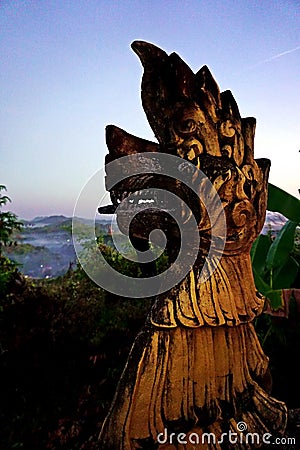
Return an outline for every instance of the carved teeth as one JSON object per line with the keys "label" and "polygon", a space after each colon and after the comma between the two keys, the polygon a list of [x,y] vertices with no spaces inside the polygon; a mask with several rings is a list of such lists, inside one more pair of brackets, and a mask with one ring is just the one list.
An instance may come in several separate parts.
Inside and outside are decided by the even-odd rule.
{"label": "carved teeth", "polygon": [[121,201],[123,201],[127,196],[128,198],[128,192],[127,191],[123,191],[121,195]]}
{"label": "carved teeth", "polygon": [[155,192],[151,189],[142,189],[144,190],[130,191],[125,191],[121,193],[119,201],[121,202],[126,201],[131,205],[137,205],[141,203],[151,203],[155,202],[155,198],[156,196]]}

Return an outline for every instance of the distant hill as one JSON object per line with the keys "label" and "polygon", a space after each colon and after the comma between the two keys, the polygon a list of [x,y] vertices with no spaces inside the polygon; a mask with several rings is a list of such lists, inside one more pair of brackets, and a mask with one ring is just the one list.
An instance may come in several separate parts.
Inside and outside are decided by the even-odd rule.
{"label": "distant hill", "polygon": [[[24,220],[24,230],[16,236],[16,240],[20,243],[16,246],[8,247],[6,250],[7,255],[19,264],[21,272],[33,278],[56,277],[64,274],[72,264],[76,264],[76,254],[74,248],[72,236],[72,226],[73,218],[62,215],[50,215],[52,216],[37,217],[31,220]],[[262,233],[265,234],[271,230],[276,234],[288,220],[279,213],[267,211],[265,224]],[[108,233],[108,228],[113,215],[101,215],[96,221],[96,233]],[[94,227],[94,221],[82,218],[75,218],[76,224],[79,225],[78,229],[88,236],[92,227]]]}
{"label": "distant hill", "polygon": [[59,215],[53,215],[51,216],[38,216],[31,220],[22,220],[26,227],[27,226],[44,226],[52,224],[57,224],[55,225],[62,223],[69,218],[65,217],[67,216]]}
{"label": "distant hill", "polygon": [[[20,271],[25,275],[35,278],[42,278],[46,277],[53,278],[64,274],[70,266],[75,264],[77,259],[72,237],[72,228],[73,218],[62,215],[53,215],[49,216],[37,217],[31,220],[23,220],[24,226],[23,230],[14,237],[19,245],[9,247],[5,249],[6,254],[19,265]],[[90,234],[91,227],[94,227],[94,221],[82,218],[75,218],[76,224],[80,223],[80,232]],[[96,219],[96,233],[107,233],[110,222],[109,217]]]}
{"label": "distant hill", "polygon": [[277,212],[274,212],[268,211],[267,210],[265,223],[261,234],[265,234],[271,230],[276,233],[277,232],[282,228],[287,221],[287,218],[285,217],[281,214]]}
{"label": "distant hill", "polygon": [[[33,220],[28,220],[22,219],[23,224],[24,222],[25,227],[39,227],[51,225],[60,225],[63,223],[68,222],[66,221],[72,222],[73,218],[62,215],[53,215],[49,216],[38,216],[32,219]],[[112,215],[99,215],[99,218],[96,218],[96,223],[103,223],[107,222],[111,220]],[[93,223],[93,221],[89,219],[81,218],[74,218],[76,219],[83,223]]]}

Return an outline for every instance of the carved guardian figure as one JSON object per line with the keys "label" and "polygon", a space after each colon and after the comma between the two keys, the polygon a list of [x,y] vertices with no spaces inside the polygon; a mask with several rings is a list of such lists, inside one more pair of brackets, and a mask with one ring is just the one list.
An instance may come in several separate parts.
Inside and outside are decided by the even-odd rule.
{"label": "carved guardian figure", "polygon": [[[201,196],[189,195],[184,186],[171,180],[160,180],[151,174],[122,181],[110,191],[112,202],[116,206],[130,193],[139,189],[163,186],[187,201],[197,219],[200,242],[196,262],[182,281],[156,298],[145,325],[136,338],[117,388],[111,408],[103,424],[99,437],[99,450],[163,449],[187,449],[202,448],[213,449],[236,448],[241,449],[261,447],[263,434],[269,433],[274,437],[284,434],[287,418],[286,405],[270,396],[268,388],[268,357],[263,353],[252,322],[263,311],[264,299],[257,291],[253,280],[250,252],[252,244],[261,231],[265,220],[268,178],[270,161],[266,159],[254,159],[254,135],[256,122],[254,118],[241,118],[238,107],[230,91],[221,92],[209,69],[205,65],[195,74],[175,52],[169,55],[152,44],[136,41],[131,46],[141,60],[144,70],[142,81],[142,104],[158,143],[143,140],[111,125],[107,127],[106,139],[108,148],[107,163],[122,156],[146,152],[165,153],[177,156],[192,163],[206,175],[221,199],[227,227],[225,246],[217,266],[208,279],[202,282],[200,274],[206,259],[211,237],[210,232],[211,222],[201,201]],[[132,231],[133,237],[145,239],[150,230],[149,220],[141,218]],[[174,252],[178,239],[175,229],[171,222],[168,231],[170,260],[175,260]],[[237,433],[238,440],[233,444],[226,440],[230,433]],[[249,443],[246,433],[256,433],[261,437]],[[211,439],[200,440],[205,433],[211,433]],[[238,423],[245,423],[247,430],[240,430]]]}

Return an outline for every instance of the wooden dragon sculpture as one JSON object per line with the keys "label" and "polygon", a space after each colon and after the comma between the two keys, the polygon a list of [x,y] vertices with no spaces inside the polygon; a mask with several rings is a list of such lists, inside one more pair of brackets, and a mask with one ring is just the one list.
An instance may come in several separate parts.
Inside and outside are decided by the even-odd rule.
{"label": "wooden dragon sculpture", "polygon": [[[254,160],[254,136],[256,122],[254,118],[241,118],[238,107],[230,91],[221,92],[209,69],[205,65],[195,74],[175,52],[170,55],[150,43],[137,41],[132,44],[144,67],[142,82],[142,104],[158,143],[151,142],[134,136],[112,125],[106,128],[106,139],[109,152],[106,158],[107,164],[124,156],[147,153],[163,153],[176,156],[191,163],[205,174],[218,194],[226,220],[226,238],[223,251],[210,277],[203,281],[200,276],[208,252],[211,222],[201,200],[201,182],[198,196],[177,181],[150,173],[125,179],[109,190],[115,208],[131,193],[140,189],[159,187],[173,192],[188,203],[197,221],[200,243],[196,260],[184,279],[167,291],[158,295],[144,327],[136,338],[117,388],[111,408],[103,424],[99,438],[100,450],[232,448],[244,449],[262,447],[264,435],[275,437],[284,434],[287,420],[286,405],[270,396],[268,378],[268,357],[263,353],[252,322],[263,311],[264,299],[255,288],[250,257],[251,246],[263,227],[266,211],[267,185],[270,163],[267,159]],[[160,223],[168,235],[170,261],[175,260],[179,238],[176,227],[172,220],[161,219],[163,213],[150,217],[143,213],[131,229],[132,236],[145,241],[153,223]],[[233,445],[230,435],[236,439]]]}

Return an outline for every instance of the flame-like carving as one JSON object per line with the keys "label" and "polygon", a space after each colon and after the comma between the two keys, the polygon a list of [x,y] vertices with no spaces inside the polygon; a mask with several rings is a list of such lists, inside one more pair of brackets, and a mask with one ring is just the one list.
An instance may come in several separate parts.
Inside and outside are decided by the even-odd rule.
{"label": "flame-like carving", "polygon": [[[170,55],[152,44],[137,41],[132,44],[144,67],[141,92],[143,109],[159,143],[145,141],[111,125],[106,128],[106,138],[109,151],[106,163],[126,155],[149,152],[175,155],[192,163],[206,175],[211,184],[195,176],[193,182],[200,195],[192,195],[182,183],[149,174],[129,178],[110,189],[111,199],[115,206],[132,192],[142,189],[159,188],[170,190],[186,201],[197,219],[201,242],[197,260],[187,276],[171,290],[158,296],[150,313],[146,325],[135,341],[121,379],[110,411],[103,425],[99,440],[102,450],[160,449],[195,448],[188,444],[159,445],[159,435],[167,430],[169,435],[214,433],[216,441],[198,447],[209,449],[223,449],[219,443],[222,433],[237,432],[236,425],[239,421],[246,422],[249,433],[280,435],[285,431],[287,416],[286,405],[268,395],[265,383],[269,360],[263,353],[251,321],[263,311],[264,300],[255,288],[250,259],[251,245],[262,229],[265,220],[268,178],[270,161],[266,159],[254,160],[254,138],[256,122],[254,118],[241,118],[235,99],[230,91],[221,92],[208,67],[204,66],[195,74],[175,52]],[[212,184],[221,200],[227,223],[227,235],[223,254],[211,277],[202,283],[200,277],[210,244],[212,221],[219,221],[219,212],[210,218],[201,197],[212,195],[208,192]],[[137,237],[145,237],[150,231],[149,217],[140,216],[132,232]],[[178,237],[171,223],[169,237],[175,246]],[[243,435],[234,446],[240,449],[248,448]],[[252,444],[251,448],[261,447],[261,442]],[[160,220],[159,215],[155,217],[156,225]]]}

